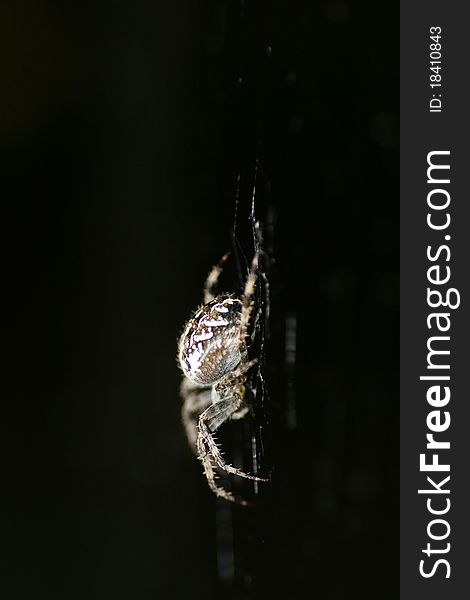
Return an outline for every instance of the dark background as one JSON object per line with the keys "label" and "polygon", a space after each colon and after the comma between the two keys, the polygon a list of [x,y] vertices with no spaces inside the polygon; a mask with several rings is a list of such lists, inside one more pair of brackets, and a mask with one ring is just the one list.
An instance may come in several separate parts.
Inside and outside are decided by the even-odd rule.
{"label": "dark background", "polygon": [[[2,417],[1,596],[7,599],[283,598],[397,598],[398,582],[398,3],[177,0],[171,3],[117,1],[93,3],[2,2],[0,12],[0,167],[2,175],[4,339],[6,353]],[[233,573],[221,573],[220,518],[228,510],[212,497],[197,462],[188,450],[180,423],[175,339],[196,303],[208,268],[229,248],[238,176],[241,214],[249,205],[255,158],[258,162],[259,215],[269,216],[272,302],[271,336],[267,349],[266,377],[270,400],[266,404],[267,453],[274,477],[255,510],[231,509]],[[296,364],[286,369],[284,337],[287,316],[297,321]],[[289,425],[286,409],[288,384],[297,422]]]}

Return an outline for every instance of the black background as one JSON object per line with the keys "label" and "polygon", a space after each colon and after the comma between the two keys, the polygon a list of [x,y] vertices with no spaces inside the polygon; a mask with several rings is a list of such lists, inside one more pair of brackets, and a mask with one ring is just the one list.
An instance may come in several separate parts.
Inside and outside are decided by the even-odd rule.
{"label": "black background", "polygon": [[[178,1],[170,3],[132,2],[68,3],[2,2],[0,16],[0,166],[2,174],[3,273],[5,367],[2,425],[2,598],[86,599],[256,597],[397,598],[398,587],[398,3]],[[276,216],[273,231],[272,338],[267,357],[273,484],[263,503],[248,514],[234,508],[236,577],[232,583],[218,584],[215,504],[196,460],[188,450],[180,424],[175,340],[186,318],[199,301],[202,282],[209,268],[229,247],[238,174],[248,181],[255,157],[260,161],[260,183]],[[287,429],[284,412],[284,335],[286,315],[296,315],[298,331],[295,383],[297,428]]]}

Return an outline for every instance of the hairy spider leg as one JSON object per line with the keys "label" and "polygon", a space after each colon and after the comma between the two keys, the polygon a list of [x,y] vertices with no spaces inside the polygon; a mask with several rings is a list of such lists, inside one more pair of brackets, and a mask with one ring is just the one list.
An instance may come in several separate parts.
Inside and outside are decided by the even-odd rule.
{"label": "hairy spider leg", "polygon": [[223,265],[231,254],[228,252],[223,255],[219,262],[213,266],[206,279],[203,290],[203,300],[204,304],[206,304],[213,300],[216,296],[215,291],[216,286],[221,273],[223,270]]}
{"label": "hairy spider leg", "polygon": [[247,278],[242,299],[242,306],[240,326],[240,338],[241,342],[245,343],[245,340],[248,334],[248,329],[254,305],[253,297],[255,291],[258,273],[259,252],[256,252],[253,258],[250,271]]}
{"label": "hairy spider leg", "polygon": [[198,420],[200,415],[212,403],[211,388],[202,388],[194,384],[185,376],[180,387],[181,395],[184,399],[181,411],[181,415],[182,421],[189,444],[194,453],[197,455]]}
{"label": "hairy spider leg", "polygon": [[203,437],[199,436],[197,439],[197,448],[198,456],[202,463],[204,471],[209,487],[214,494],[228,501],[236,503],[245,506],[249,506],[250,503],[242,499],[236,498],[233,494],[217,484],[216,481],[217,476],[211,460],[211,456],[204,443]]}
{"label": "hairy spider leg", "polygon": [[267,481],[269,480],[252,475],[246,473],[237,468],[227,464],[224,460],[220,451],[214,439],[213,435],[220,427],[224,423],[236,413],[248,412],[244,410],[247,406],[244,401],[245,388],[244,387],[244,378],[240,378],[240,374],[247,371],[257,361],[253,360],[245,364],[239,372],[231,375],[231,380],[235,376],[239,382],[235,385],[226,382],[222,382],[216,386],[222,389],[230,389],[230,394],[214,403],[201,414],[199,418],[199,432],[198,443],[200,438],[219,468],[231,474],[255,481]]}

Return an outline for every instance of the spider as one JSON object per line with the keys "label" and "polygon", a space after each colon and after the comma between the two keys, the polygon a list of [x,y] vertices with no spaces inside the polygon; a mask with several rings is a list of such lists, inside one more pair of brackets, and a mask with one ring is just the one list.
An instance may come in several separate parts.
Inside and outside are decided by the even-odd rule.
{"label": "spider", "polygon": [[235,420],[243,418],[250,410],[244,399],[246,374],[257,362],[257,358],[249,361],[247,346],[248,330],[254,305],[253,297],[257,280],[259,253],[255,252],[241,298],[229,293],[215,295],[215,289],[224,264],[228,257],[228,252],[210,271],[205,282],[203,294],[203,305],[197,309],[185,326],[178,345],[178,360],[183,376],[180,392],[183,400],[182,419],[189,443],[201,462],[210,488],[216,495],[230,501],[245,505],[249,503],[216,484],[216,467],[227,473],[255,481],[265,482],[269,480],[245,472],[225,462],[214,437],[221,425],[230,419]]}

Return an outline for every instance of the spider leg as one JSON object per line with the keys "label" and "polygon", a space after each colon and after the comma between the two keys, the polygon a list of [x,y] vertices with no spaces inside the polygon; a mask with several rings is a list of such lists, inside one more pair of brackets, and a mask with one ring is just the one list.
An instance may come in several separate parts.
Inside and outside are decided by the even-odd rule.
{"label": "spider leg", "polygon": [[210,388],[202,388],[193,384],[186,376],[182,382],[180,389],[180,393],[183,400],[181,411],[181,418],[189,444],[194,453],[198,454],[197,447],[198,427],[197,425],[199,416],[211,403],[211,392]]}
{"label": "spider leg", "polygon": [[247,336],[247,333],[254,305],[253,297],[254,295],[258,273],[259,252],[256,252],[253,258],[249,274],[246,280],[243,296],[243,302],[241,314],[240,329],[240,340],[244,343]]}
{"label": "spider leg", "polygon": [[209,487],[217,496],[229,501],[245,506],[249,506],[250,503],[242,499],[236,498],[233,494],[217,484],[216,481],[216,474],[212,463],[210,454],[204,443],[203,439],[200,435],[197,440],[197,452],[203,466],[205,475],[208,482]]}
{"label": "spider leg", "polygon": [[225,462],[213,436],[220,426],[232,416],[232,415],[246,406],[242,399],[244,391],[243,385],[239,384],[233,395],[224,399],[214,403],[201,414],[199,418],[199,430],[198,445],[200,439],[207,449],[218,467],[228,473],[255,481],[267,481],[269,480],[248,474],[233,466]]}
{"label": "spider leg", "polygon": [[193,384],[188,378],[184,378],[180,390],[183,400],[183,404],[181,414],[183,423],[188,441],[192,449],[202,462],[207,481],[210,488],[217,496],[229,501],[246,506],[250,505],[250,503],[242,499],[235,498],[233,494],[222,487],[217,485],[216,480],[217,476],[211,458],[211,452],[206,448],[202,436],[198,436],[198,422],[200,414],[211,405],[211,390],[208,388],[202,388]]}
{"label": "spider leg", "polygon": [[206,304],[215,298],[215,289],[220,275],[223,269],[223,265],[230,255],[230,252],[227,252],[220,260],[217,265],[213,266],[206,279],[203,290],[203,300],[204,304]]}

